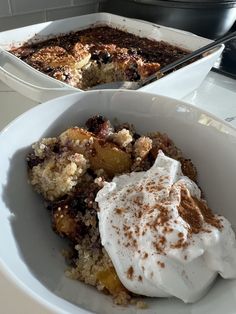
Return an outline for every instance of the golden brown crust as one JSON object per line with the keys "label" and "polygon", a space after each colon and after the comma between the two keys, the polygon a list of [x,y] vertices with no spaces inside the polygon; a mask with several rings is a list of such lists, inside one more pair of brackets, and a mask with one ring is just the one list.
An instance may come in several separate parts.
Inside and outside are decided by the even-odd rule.
{"label": "golden brown crust", "polygon": [[173,62],[188,52],[165,42],[152,40],[147,38],[143,38],[108,26],[100,26],[79,31],[54,38],[40,43],[28,45],[16,49],[12,49],[11,52],[38,70],[57,79],[79,88],[86,89],[100,83],[104,83],[117,80],[122,80],[137,81],[146,77],[154,73],[167,64]]}
{"label": "golden brown crust", "polygon": [[28,60],[32,62],[36,62],[41,63],[45,66],[47,67],[56,68],[61,67],[66,65],[68,66],[72,66],[75,64],[76,60],[71,54],[68,54],[66,50],[61,47],[57,46],[50,46],[48,47],[44,47],[40,49],[31,55]]}

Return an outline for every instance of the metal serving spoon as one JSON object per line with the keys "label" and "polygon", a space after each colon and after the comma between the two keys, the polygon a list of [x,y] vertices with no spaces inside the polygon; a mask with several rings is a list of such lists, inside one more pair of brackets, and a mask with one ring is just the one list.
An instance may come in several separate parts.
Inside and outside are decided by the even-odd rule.
{"label": "metal serving spoon", "polygon": [[104,89],[124,89],[135,90],[162,77],[163,77],[164,74],[178,66],[214,48],[221,44],[226,42],[230,40],[235,37],[236,37],[236,31],[229,34],[220,37],[216,40],[211,43],[200,48],[188,54],[183,57],[164,67],[159,71],[142,80],[137,82],[129,81],[119,81],[101,84],[95,86],[90,89],[91,90]]}

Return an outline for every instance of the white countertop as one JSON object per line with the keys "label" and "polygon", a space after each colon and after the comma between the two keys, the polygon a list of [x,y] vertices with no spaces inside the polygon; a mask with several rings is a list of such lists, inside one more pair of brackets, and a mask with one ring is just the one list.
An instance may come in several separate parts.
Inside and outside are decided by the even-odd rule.
{"label": "white countertop", "polygon": [[[184,98],[183,100],[210,112],[219,117],[227,121],[236,127],[236,80],[231,79],[213,72],[210,72],[199,88]],[[49,314],[56,313],[45,308],[14,285],[10,278],[7,278],[3,272],[0,262],[0,313],[5,314]],[[0,82],[0,130],[4,128],[10,122],[19,115],[29,109],[37,105],[37,103],[15,92],[4,84]]]}
{"label": "white countertop", "polygon": [[[210,72],[199,88],[187,96],[183,98],[183,100],[210,112],[219,117],[231,123],[236,127],[236,81],[225,76],[212,72]],[[14,91],[0,81],[0,130],[16,117],[27,110],[38,104]]]}

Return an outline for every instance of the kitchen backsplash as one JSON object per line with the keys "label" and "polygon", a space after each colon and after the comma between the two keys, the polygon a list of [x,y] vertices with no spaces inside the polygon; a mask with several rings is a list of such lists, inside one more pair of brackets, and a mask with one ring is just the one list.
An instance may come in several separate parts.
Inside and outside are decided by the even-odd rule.
{"label": "kitchen backsplash", "polygon": [[99,4],[100,0],[0,0],[0,31],[11,29],[37,23],[79,15],[87,14],[91,13],[98,12]]}

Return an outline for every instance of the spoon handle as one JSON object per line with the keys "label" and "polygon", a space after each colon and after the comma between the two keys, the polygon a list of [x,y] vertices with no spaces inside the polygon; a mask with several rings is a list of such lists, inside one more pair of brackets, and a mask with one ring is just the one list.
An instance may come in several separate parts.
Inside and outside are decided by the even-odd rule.
{"label": "spoon handle", "polygon": [[218,46],[218,45],[228,41],[235,37],[236,37],[236,31],[233,32],[228,34],[220,37],[214,41],[188,54],[183,57],[164,67],[159,71],[144,79],[141,83],[142,86],[147,84],[154,80],[155,80],[162,77],[165,73],[182,64],[192,59],[193,58],[198,56]]}

